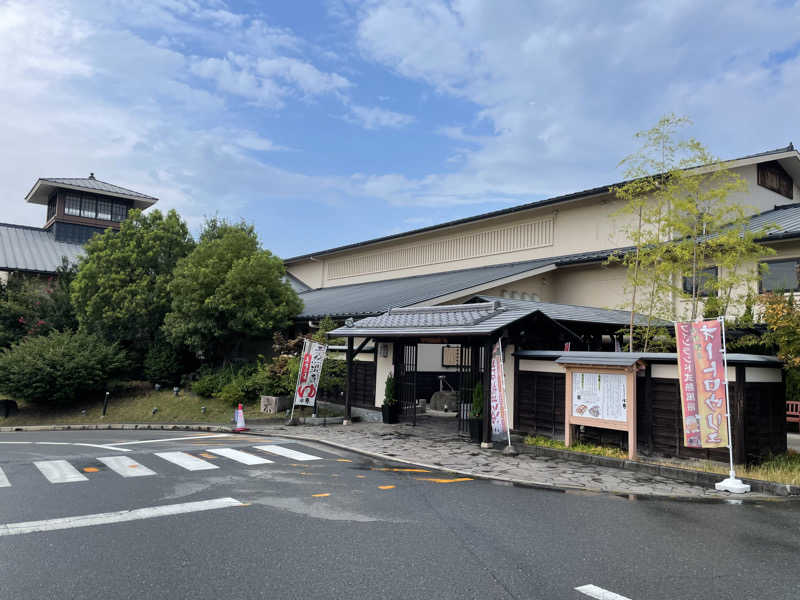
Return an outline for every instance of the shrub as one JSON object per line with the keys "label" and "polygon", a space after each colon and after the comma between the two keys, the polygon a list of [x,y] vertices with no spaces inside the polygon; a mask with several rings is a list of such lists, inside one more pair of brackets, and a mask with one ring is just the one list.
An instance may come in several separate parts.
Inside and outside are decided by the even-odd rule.
{"label": "shrub", "polygon": [[231,368],[224,368],[215,371],[207,368],[199,372],[199,378],[191,384],[191,388],[194,393],[202,397],[211,398],[218,394],[222,389],[226,385],[233,379],[234,374]]}
{"label": "shrub", "polygon": [[175,348],[170,344],[164,341],[159,341],[150,346],[144,358],[143,365],[143,374],[148,381],[170,386],[178,385],[183,374],[188,371],[187,363],[189,362],[185,352]]}
{"label": "shrub", "polygon": [[478,382],[473,389],[472,404],[469,417],[476,418],[482,417],[484,404],[482,383]]}
{"label": "shrub", "polygon": [[397,403],[397,398],[395,392],[395,380],[393,375],[389,374],[386,378],[385,384],[384,399],[383,403],[388,406],[391,406]]}
{"label": "shrub", "polygon": [[235,378],[234,380],[224,385],[221,390],[214,395],[216,397],[226,402],[235,407],[239,404],[245,404],[252,399],[247,392],[246,385],[242,385],[246,382],[243,378]]}
{"label": "shrub", "polygon": [[128,367],[125,353],[115,344],[110,344],[91,334],[67,331],[63,332],[53,332],[45,336],[28,337],[0,352],[0,390],[14,398],[49,405],[68,405],[85,399],[85,395],[103,391],[108,381]]}

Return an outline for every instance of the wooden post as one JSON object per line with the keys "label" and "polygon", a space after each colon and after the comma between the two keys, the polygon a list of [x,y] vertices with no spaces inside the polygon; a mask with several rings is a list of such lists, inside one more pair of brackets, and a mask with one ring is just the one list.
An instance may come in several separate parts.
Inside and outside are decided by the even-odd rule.
{"label": "wooden post", "polygon": [[572,389],[572,372],[568,367],[565,371],[565,434],[565,446],[570,448],[572,441],[572,432],[571,417],[573,412],[572,401],[573,396]]}
{"label": "wooden post", "polygon": [[636,391],[637,363],[628,368],[628,387],[627,394],[628,426],[628,443],[629,449],[628,456],[629,460],[634,460],[637,452],[637,406]]}
{"label": "wooden post", "polygon": [[744,464],[746,461],[746,450],[744,421],[745,413],[745,394],[746,370],[744,365],[735,365],[735,375],[736,379],[734,383],[731,406],[731,417],[734,433],[732,442],[734,451],[734,462],[738,464]]}
{"label": "wooden post", "polygon": [[345,412],[344,420],[349,423],[351,420],[351,406],[352,384],[352,365],[354,349],[354,337],[348,337],[347,340],[346,363]]}

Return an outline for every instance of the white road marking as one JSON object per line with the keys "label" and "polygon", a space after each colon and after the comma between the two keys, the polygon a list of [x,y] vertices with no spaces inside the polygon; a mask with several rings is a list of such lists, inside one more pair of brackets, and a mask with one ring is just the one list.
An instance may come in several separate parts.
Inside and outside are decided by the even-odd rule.
{"label": "white road marking", "polygon": [[623,596],[591,584],[574,588],[576,591],[598,600],[631,600],[628,598]]}
{"label": "white road marking", "polygon": [[34,442],[28,441],[0,441],[0,444],[31,444]]}
{"label": "white road marking", "polygon": [[135,477],[155,475],[155,472],[132,459],[125,456],[112,456],[110,457],[99,457],[97,460],[103,463],[112,470],[124,477]]}
{"label": "white road marking", "polygon": [[320,457],[289,449],[276,445],[261,445],[259,446],[253,446],[257,449],[282,456],[295,460],[302,461],[320,460],[323,458]]}
{"label": "white road marking", "polygon": [[161,458],[179,466],[187,470],[192,471],[207,470],[220,468],[218,466],[193,456],[184,452],[166,452],[162,453],[154,453]]}
{"label": "white road marking", "polygon": [[51,483],[60,483],[84,481],[88,479],[76,469],[66,460],[53,460],[49,461],[38,461],[33,463]]}
{"label": "white road marking", "polygon": [[246,465],[254,465],[271,463],[274,462],[265,458],[231,448],[211,448],[206,450],[208,452],[220,455]]}
{"label": "white road marking", "polygon": [[139,444],[153,443],[173,441],[177,441],[199,439],[206,439],[222,437],[230,437],[234,434],[208,434],[210,435],[192,436],[146,440],[141,440],[126,442],[115,443],[114,446],[119,446]]}
{"label": "white road marking", "polygon": [[106,445],[86,443],[58,442],[34,442],[38,445],[66,445],[81,446],[99,448],[109,450],[125,452],[130,452],[131,450],[122,448],[118,448],[112,445]]}
{"label": "white road marking", "polygon": [[15,535],[99,525],[126,522],[143,519],[176,515],[245,505],[239,501],[230,497],[216,499],[113,512],[45,520],[5,524],[0,524],[0,536]]}
{"label": "white road marking", "polygon": [[10,487],[10,484],[11,485],[2,469],[0,467],[0,487]]}

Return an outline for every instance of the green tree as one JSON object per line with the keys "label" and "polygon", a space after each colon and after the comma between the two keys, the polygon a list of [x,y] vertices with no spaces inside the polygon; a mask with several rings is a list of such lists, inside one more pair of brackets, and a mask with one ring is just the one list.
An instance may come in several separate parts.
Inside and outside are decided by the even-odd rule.
{"label": "green tree", "polygon": [[[676,140],[676,132],[689,121],[685,118],[671,114],[663,116],[653,128],[634,134],[641,144],[639,149],[622,160],[619,166],[624,166],[627,182],[611,190],[624,203],[614,216],[622,219],[619,228],[633,244],[633,250],[611,258],[610,262],[619,261],[627,267],[628,289],[631,295],[629,307],[631,313],[628,330],[629,350],[633,351],[635,340],[639,340],[645,352],[655,334],[652,324],[656,316],[663,316],[671,291],[671,266],[664,259],[665,249],[664,244],[671,235],[665,218],[670,208],[670,198],[664,193],[665,183],[672,175],[689,165],[683,156],[687,150],[687,142]],[[647,315],[647,323],[636,331],[634,318],[636,311]]]}
{"label": "green tree", "polygon": [[99,335],[109,342],[117,342],[132,353],[137,364],[141,363],[146,352],[156,339],[171,304],[169,287],[176,264],[193,250],[194,243],[184,222],[174,210],[164,215],[158,209],[145,213],[134,209],[118,231],[107,230],[102,234],[94,236],[86,245],[86,255],[80,262],[77,275],[71,287],[71,295],[81,330]]}
{"label": "green tree", "polygon": [[69,288],[78,268],[65,259],[55,275],[47,278],[19,273],[14,273],[6,284],[0,284],[0,347],[7,347],[25,337],[46,334],[54,330],[63,331],[75,329],[77,324],[69,293]]}
{"label": "green tree", "polygon": [[[631,316],[629,328],[630,351],[636,340],[646,352],[658,330],[655,317],[676,320],[683,316],[676,305],[676,298],[687,302],[691,320],[702,314],[725,315],[732,303],[744,298],[758,275],[757,259],[774,252],[756,242],[767,231],[749,231],[747,227],[750,212],[731,195],[746,188],[744,180],[715,157],[696,139],[678,137],[679,130],[691,122],[685,118],[667,114],[653,128],[635,135],[643,143],[638,151],[622,160],[630,181],[612,190],[625,204],[616,215],[628,217],[620,228],[633,243],[633,250],[615,258],[627,266]],[[645,314],[647,321],[637,336],[634,331],[634,312]],[[703,270],[709,267],[716,267],[718,276],[706,278]],[[689,293],[683,291],[683,276],[689,278]]]}
{"label": "green tree", "polygon": [[210,362],[219,361],[238,349],[241,343],[249,338],[262,338],[289,324],[292,318],[300,312],[302,304],[297,295],[283,279],[285,273],[282,261],[260,246],[253,227],[244,223],[230,224],[218,219],[211,219],[205,225],[198,244],[192,253],[178,263],[174,276],[168,287],[172,297],[171,309],[164,322],[164,333],[173,344],[182,344]]}

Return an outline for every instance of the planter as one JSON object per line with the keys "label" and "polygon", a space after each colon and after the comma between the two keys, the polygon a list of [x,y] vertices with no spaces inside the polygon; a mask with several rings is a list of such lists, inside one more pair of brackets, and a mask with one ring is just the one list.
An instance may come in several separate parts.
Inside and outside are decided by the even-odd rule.
{"label": "planter", "polygon": [[390,424],[395,424],[399,422],[399,403],[394,403],[390,405],[384,404],[381,406],[382,412],[383,423]]}
{"label": "planter", "polygon": [[469,417],[469,424],[470,438],[473,443],[481,443],[482,439],[483,427],[483,419],[480,417]]}

